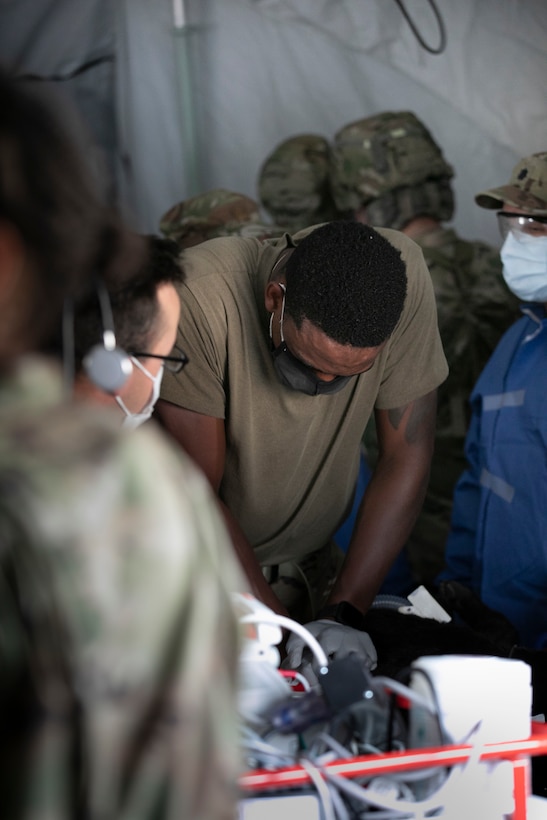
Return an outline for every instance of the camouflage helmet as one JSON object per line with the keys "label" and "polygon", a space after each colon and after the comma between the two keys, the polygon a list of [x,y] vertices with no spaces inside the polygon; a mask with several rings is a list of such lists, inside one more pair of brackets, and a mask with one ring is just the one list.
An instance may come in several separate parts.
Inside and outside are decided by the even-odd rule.
{"label": "camouflage helmet", "polygon": [[324,137],[314,134],[301,134],[285,140],[277,145],[261,166],[258,178],[258,189],[260,201],[265,209],[276,222],[287,226],[292,230],[298,230],[320,222],[328,221],[335,218],[335,209],[332,200],[329,183],[329,161],[330,147],[328,142]]}
{"label": "camouflage helmet", "polygon": [[214,189],[181,202],[173,206],[160,219],[160,230],[164,236],[177,242],[179,247],[186,248],[215,237],[232,235],[251,236],[261,239],[281,235],[285,229],[281,227],[266,224],[261,220],[259,204],[243,194],[219,188]]}
{"label": "camouflage helmet", "polygon": [[454,174],[452,166],[446,162],[439,147],[426,127],[411,111],[386,112],[350,123],[336,133],[331,154],[330,184],[336,206],[340,212],[354,211],[381,196],[400,188],[410,188],[423,183],[427,180],[440,179],[449,180]]}
{"label": "camouflage helmet", "polygon": [[536,215],[547,215],[547,152],[538,152],[522,159],[514,167],[508,184],[479,193],[475,197],[476,203],[481,207],[489,209],[502,209],[504,201],[512,206]]}

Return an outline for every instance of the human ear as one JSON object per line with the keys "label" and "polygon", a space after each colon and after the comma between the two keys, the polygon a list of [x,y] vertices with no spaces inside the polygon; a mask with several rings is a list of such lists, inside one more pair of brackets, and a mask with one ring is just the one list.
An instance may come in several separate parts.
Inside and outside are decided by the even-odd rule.
{"label": "human ear", "polygon": [[285,285],[283,281],[269,281],[266,286],[265,295],[265,304],[266,310],[271,314],[281,307],[285,291],[284,290]]}

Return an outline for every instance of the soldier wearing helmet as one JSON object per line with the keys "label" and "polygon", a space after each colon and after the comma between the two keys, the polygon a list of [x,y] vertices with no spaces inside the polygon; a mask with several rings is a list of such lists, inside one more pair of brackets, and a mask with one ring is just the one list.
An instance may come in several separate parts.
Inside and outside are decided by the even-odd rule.
{"label": "soldier wearing helmet", "polygon": [[262,165],[259,172],[258,187],[260,202],[276,223],[286,226],[293,232],[322,222],[330,221],[338,216],[332,198],[329,185],[329,143],[324,137],[314,134],[301,134],[285,140],[278,144]]}
{"label": "soldier wearing helmet", "polygon": [[263,239],[281,236],[285,228],[265,223],[261,218],[259,204],[245,195],[225,189],[217,188],[175,204],[160,218],[160,230],[164,236],[176,242],[180,248],[187,248],[216,237],[234,235]]}
{"label": "soldier wearing helmet", "polygon": [[[408,546],[411,563],[419,581],[431,582],[442,565],[444,545],[449,526],[453,487],[465,464],[464,441],[469,419],[468,400],[476,380],[502,334],[516,317],[517,304],[502,278],[498,252],[483,242],[464,240],[452,229],[442,225],[453,217],[455,200],[450,182],[455,173],[427,128],[411,111],[382,113],[350,123],[336,133],[331,153],[330,183],[336,207],[346,216],[371,225],[399,229],[420,245],[432,277],[437,304],[439,328],[450,371],[448,379],[439,389],[436,443],[427,498]],[[373,461],[375,451],[375,433],[370,428],[365,439]]]}
{"label": "soldier wearing helmet", "polygon": [[425,126],[410,112],[386,112],[351,123],[343,127],[335,136],[331,157],[330,177],[332,194],[338,210],[370,224],[402,230],[417,216],[429,216],[443,222],[452,219],[454,208],[454,199],[450,181],[454,174],[452,166],[448,164]]}

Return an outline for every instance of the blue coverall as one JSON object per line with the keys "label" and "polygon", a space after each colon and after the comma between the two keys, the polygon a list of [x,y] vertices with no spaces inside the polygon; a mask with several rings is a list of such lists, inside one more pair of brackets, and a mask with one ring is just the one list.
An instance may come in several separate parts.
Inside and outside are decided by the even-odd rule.
{"label": "blue coverall", "polygon": [[489,607],[504,614],[518,630],[522,647],[547,647],[547,320],[543,305],[527,304],[520,307],[524,315],[505,333],[480,376],[470,397],[472,417],[466,441],[466,456],[469,464],[456,485],[450,533],[446,545],[446,567],[438,579],[455,579],[472,588]]}

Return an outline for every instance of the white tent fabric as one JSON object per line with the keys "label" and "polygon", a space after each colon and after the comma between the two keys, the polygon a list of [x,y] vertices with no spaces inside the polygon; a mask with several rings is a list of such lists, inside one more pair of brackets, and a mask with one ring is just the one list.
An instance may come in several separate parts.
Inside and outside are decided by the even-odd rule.
{"label": "white tent fabric", "polygon": [[257,176],[262,161],[280,140],[303,131],[331,137],[347,122],[385,110],[413,110],[431,130],[455,170],[456,212],[453,225],[466,238],[481,238],[500,245],[493,216],[474,204],[473,196],[479,189],[503,182],[520,156],[547,148],[547,99],[543,88],[547,71],[547,3],[543,0],[443,0],[404,0],[404,5],[425,43],[435,50],[441,43],[435,11],[437,7],[447,34],[443,53],[433,54],[421,45],[396,0],[76,0],[0,0],[0,59],[19,74],[68,77],[79,67],[92,66],[56,84],[75,98],[95,138],[101,143],[122,211],[137,229],[157,232],[160,215],[177,201],[214,187],[225,187],[257,198]]}

